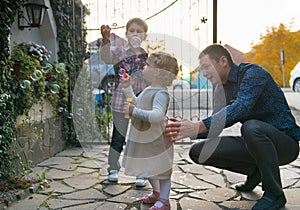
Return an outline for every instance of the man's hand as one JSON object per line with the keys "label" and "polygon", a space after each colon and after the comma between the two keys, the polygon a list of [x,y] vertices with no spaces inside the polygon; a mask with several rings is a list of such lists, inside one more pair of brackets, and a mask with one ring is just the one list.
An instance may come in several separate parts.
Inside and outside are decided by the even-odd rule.
{"label": "man's hand", "polygon": [[164,133],[165,140],[166,139],[172,142],[188,137],[192,137],[198,134],[199,132],[199,122],[193,122],[189,120],[184,119],[184,120],[168,124],[167,123]]}

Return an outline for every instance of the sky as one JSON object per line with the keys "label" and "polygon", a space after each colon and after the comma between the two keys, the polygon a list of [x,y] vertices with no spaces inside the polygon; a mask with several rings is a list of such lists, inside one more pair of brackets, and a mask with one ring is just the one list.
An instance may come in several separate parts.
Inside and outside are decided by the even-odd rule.
{"label": "sky", "polygon": [[[212,0],[129,0],[81,0],[86,4],[90,5],[91,17],[87,22],[89,28],[93,28],[98,27],[104,23],[110,24],[115,22],[119,26],[125,25],[128,19],[137,16],[145,19],[171,4],[172,6],[147,21],[149,28],[149,33],[162,33],[178,37],[185,40],[201,50],[207,45],[212,43]],[[256,44],[260,42],[260,36],[267,34],[267,28],[278,27],[280,23],[284,24],[292,31],[300,30],[300,0],[218,0],[218,40],[223,44],[227,44],[245,53],[250,51],[252,43]],[[92,31],[88,37],[89,41],[96,40],[99,35],[99,31]],[[202,24],[199,20],[203,17],[208,17],[208,24]],[[119,35],[124,36],[124,31],[118,30],[113,30]]]}
{"label": "sky", "polygon": [[249,52],[251,49],[251,43],[256,44],[260,42],[260,36],[267,34],[267,28],[278,27],[281,22],[291,29],[291,31],[296,31],[300,30],[300,0],[218,0],[218,39],[222,41],[222,43],[231,45],[243,52]]}

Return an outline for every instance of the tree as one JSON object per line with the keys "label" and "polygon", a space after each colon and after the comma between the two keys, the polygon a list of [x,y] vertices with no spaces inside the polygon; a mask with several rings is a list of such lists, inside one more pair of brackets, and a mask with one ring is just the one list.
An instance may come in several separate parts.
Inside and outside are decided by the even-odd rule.
{"label": "tree", "polygon": [[280,50],[284,50],[285,64],[284,63],[285,77],[285,83],[287,86],[289,80],[291,71],[300,59],[300,30],[296,32],[291,32],[285,25],[281,23],[278,28],[275,27],[267,28],[267,33],[265,36],[261,36],[259,44],[253,45],[251,51],[245,55],[247,62],[251,62],[256,63],[260,65],[270,72],[273,77],[279,86],[283,86],[282,71]]}

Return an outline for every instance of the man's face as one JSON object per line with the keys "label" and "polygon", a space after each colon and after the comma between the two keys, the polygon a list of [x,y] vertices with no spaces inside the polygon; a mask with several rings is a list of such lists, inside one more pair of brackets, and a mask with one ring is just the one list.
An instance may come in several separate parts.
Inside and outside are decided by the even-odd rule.
{"label": "man's face", "polygon": [[222,74],[222,69],[219,63],[220,62],[215,61],[214,59],[210,59],[208,55],[204,56],[205,57],[200,58],[200,70],[204,71],[203,72],[203,76],[207,78],[212,84],[213,85],[217,85],[215,84],[221,83],[221,78],[220,78]]}

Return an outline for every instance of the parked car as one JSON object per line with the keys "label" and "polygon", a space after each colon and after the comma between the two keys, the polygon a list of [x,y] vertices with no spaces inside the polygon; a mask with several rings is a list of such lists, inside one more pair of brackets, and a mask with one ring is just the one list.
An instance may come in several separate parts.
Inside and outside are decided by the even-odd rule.
{"label": "parked car", "polygon": [[94,88],[103,89],[107,95],[112,95],[112,93],[115,87],[115,74],[114,70],[113,65],[109,64],[105,64],[101,58],[97,50],[96,52],[92,52],[90,53],[90,57],[88,61],[88,68],[90,75],[92,84]]}
{"label": "parked car", "polygon": [[300,92],[300,61],[299,61],[294,68],[290,73],[290,81],[289,79],[290,87],[291,87],[293,91],[298,92]]}

